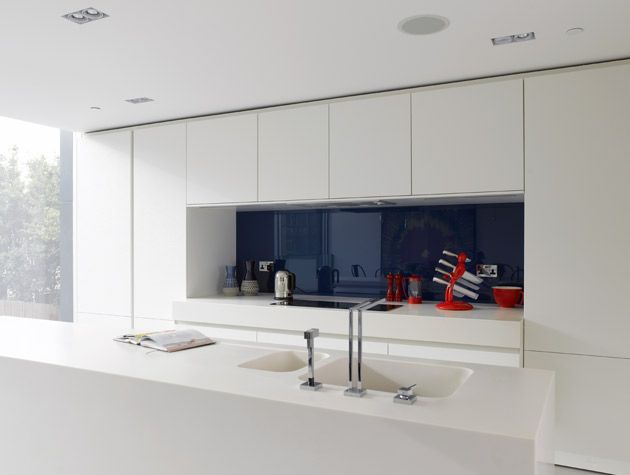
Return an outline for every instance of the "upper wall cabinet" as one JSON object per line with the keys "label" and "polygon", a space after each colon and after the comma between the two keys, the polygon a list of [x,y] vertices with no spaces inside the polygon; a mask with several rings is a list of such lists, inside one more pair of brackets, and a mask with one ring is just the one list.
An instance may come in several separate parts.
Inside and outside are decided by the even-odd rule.
{"label": "upper wall cabinet", "polygon": [[171,319],[172,315],[172,301],[186,298],[186,123],[168,125],[139,129],[134,131],[134,315],[140,317]]}
{"label": "upper wall cabinet", "polygon": [[132,167],[131,130],[83,136],[79,144],[76,167],[76,212],[77,312],[95,314],[131,317],[131,311],[131,171]]}
{"label": "upper wall cabinet", "polygon": [[328,199],[328,104],[260,113],[259,118],[259,201],[317,199]]}
{"label": "upper wall cabinet", "polygon": [[509,80],[468,85],[459,85],[425,90],[412,94],[413,162],[413,195],[461,193],[478,193],[523,190],[523,83],[521,79]]}
{"label": "upper wall cabinet", "polygon": [[257,156],[257,114],[245,114],[232,116],[212,118],[188,123],[187,180],[187,204],[213,204],[222,203],[253,202],[257,200],[257,177],[258,173]]}
{"label": "upper wall cabinet", "polygon": [[398,94],[392,95],[330,103],[330,198],[374,197],[407,195],[411,194],[410,166],[411,162],[410,147],[410,94]]}

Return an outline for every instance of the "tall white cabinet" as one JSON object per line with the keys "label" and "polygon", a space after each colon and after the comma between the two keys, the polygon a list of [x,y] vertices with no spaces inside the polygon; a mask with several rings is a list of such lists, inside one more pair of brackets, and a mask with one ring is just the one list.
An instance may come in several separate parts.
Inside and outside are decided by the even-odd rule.
{"label": "tall white cabinet", "polygon": [[134,297],[134,314],[136,318],[172,319],[172,301],[186,298],[186,123],[179,123],[134,130],[133,176],[134,180],[133,189],[134,226],[133,245],[134,275],[133,283]]}
{"label": "tall white cabinet", "polygon": [[[140,330],[160,329],[172,326],[172,306],[174,301],[184,299],[189,295],[196,297],[215,294],[223,273],[223,265],[234,262],[235,236],[235,210],[230,208],[216,209],[186,208],[187,123],[175,123],[127,130],[83,135],[77,151],[76,178],[76,268],[77,320],[103,325],[115,331],[125,330],[133,325]],[[207,244],[214,239],[221,242],[214,246]]]}
{"label": "tall white cabinet", "polygon": [[85,318],[104,315],[130,318],[132,313],[131,266],[132,213],[131,202],[131,189],[132,163],[131,159],[132,131],[125,131],[83,136],[78,145],[76,168],[76,274],[77,313]]}
{"label": "tall white cabinet", "polygon": [[629,448],[630,434],[630,412],[628,408],[628,398],[630,394],[630,359],[600,357],[533,351],[525,351],[524,359],[527,367],[554,371],[556,376],[556,423],[555,427],[556,463],[560,465],[572,466],[610,474],[630,474]]}
{"label": "tall white cabinet", "polygon": [[413,195],[421,195],[523,191],[523,80],[519,78],[471,84],[460,84],[423,89],[412,94],[412,138],[413,148],[412,159]]}
{"label": "tall white cabinet", "polygon": [[525,323],[525,366],[556,370],[558,380],[558,462],[609,473],[630,473],[630,418],[628,410],[628,396],[630,376],[630,319],[627,303],[630,288],[625,259],[630,231],[630,138],[630,65],[626,64],[568,72],[558,72],[525,79],[525,181],[525,282],[526,292]]}

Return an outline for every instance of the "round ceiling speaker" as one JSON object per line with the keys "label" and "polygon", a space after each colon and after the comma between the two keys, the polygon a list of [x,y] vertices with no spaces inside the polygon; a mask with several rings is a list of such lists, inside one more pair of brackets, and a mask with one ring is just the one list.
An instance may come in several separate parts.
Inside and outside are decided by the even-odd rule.
{"label": "round ceiling speaker", "polygon": [[398,29],[406,34],[415,35],[427,35],[437,33],[445,29],[449,26],[449,20],[444,17],[436,15],[418,15],[403,19],[398,25]]}

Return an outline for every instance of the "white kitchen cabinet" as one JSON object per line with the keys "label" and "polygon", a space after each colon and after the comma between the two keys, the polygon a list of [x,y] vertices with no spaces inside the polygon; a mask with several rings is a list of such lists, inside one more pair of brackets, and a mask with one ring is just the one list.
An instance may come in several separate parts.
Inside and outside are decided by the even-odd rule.
{"label": "white kitchen cabinet", "polygon": [[512,349],[485,347],[476,347],[465,345],[451,345],[431,343],[422,343],[406,344],[400,343],[389,343],[389,355],[396,356],[459,362],[464,363],[483,364],[499,366],[516,367],[522,367],[521,356],[521,350],[516,348]]}
{"label": "white kitchen cabinet", "polygon": [[131,293],[131,176],[132,168],[131,131],[121,131],[83,136],[79,143],[76,164],[76,270],[77,313],[84,313],[130,317],[132,312]]}
{"label": "white kitchen cabinet", "polygon": [[412,94],[412,189],[414,195],[424,195],[466,193],[481,193],[523,190],[523,79],[510,79],[469,85],[457,85],[426,89]]}
{"label": "white kitchen cabinet", "polygon": [[630,231],[630,138],[630,64],[566,72],[558,72],[525,79],[526,138],[525,249],[525,278],[526,298],[525,349],[532,350],[630,358],[630,321],[628,307],[630,281],[625,263]]}
{"label": "white kitchen cabinet", "polygon": [[217,326],[195,325],[187,323],[177,324],[177,328],[189,328],[196,329],[206,335],[213,339],[226,340],[233,340],[243,342],[257,342],[257,332],[253,330],[247,330],[236,328],[232,328],[221,326]]}
{"label": "white kitchen cabinet", "polygon": [[349,100],[330,104],[330,198],[381,197],[407,195],[411,194],[410,96],[408,93]]}
{"label": "white kitchen cabinet", "polygon": [[172,319],[172,301],[186,298],[186,125],[182,123],[139,129],[134,132],[134,191],[133,195],[134,213],[134,317]]}
{"label": "white kitchen cabinet", "polygon": [[[257,342],[262,343],[295,346],[300,348],[305,347],[304,332],[297,333],[289,332],[279,333],[259,330],[257,333]],[[347,337],[330,337],[318,337],[315,342],[316,350],[327,350],[348,351],[348,341]],[[388,355],[388,343],[380,341],[372,341],[365,339],[362,341],[364,354],[369,354]]]}
{"label": "white kitchen cabinet", "polygon": [[556,371],[556,463],[605,473],[630,474],[630,412],[628,408],[628,396],[630,392],[630,360],[626,359],[608,358],[525,351],[525,367]]}
{"label": "white kitchen cabinet", "polygon": [[245,202],[255,202],[257,198],[258,164],[257,159],[258,147],[257,114],[243,114],[189,122],[187,133],[187,204],[211,204]]}
{"label": "white kitchen cabinet", "polygon": [[324,104],[260,113],[259,118],[259,201],[322,199],[328,199],[328,105]]}

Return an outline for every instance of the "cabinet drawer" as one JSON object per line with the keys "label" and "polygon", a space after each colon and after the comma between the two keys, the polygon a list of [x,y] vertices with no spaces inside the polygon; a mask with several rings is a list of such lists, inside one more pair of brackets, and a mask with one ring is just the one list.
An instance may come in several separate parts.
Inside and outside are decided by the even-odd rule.
{"label": "cabinet drawer", "polygon": [[516,350],[481,348],[471,348],[450,346],[432,345],[390,344],[389,345],[389,355],[396,356],[429,359],[467,363],[495,365],[498,366],[521,367],[520,352]]}

